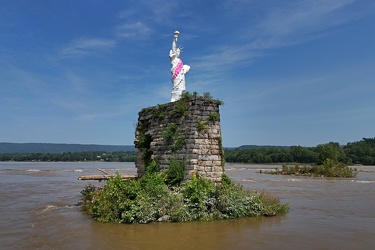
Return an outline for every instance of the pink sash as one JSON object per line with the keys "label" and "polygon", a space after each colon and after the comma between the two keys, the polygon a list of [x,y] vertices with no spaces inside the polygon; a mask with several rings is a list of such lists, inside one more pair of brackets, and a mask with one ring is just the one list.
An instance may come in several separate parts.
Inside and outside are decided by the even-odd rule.
{"label": "pink sash", "polygon": [[181,59],[179,59],[179,60],[172,76],[172,79],[175,79],[180,73],[183,68],[183,63]]}

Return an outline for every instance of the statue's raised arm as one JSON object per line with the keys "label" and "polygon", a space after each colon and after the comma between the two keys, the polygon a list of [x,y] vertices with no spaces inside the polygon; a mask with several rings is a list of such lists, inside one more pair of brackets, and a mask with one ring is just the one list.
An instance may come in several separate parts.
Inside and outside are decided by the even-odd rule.
{"label": "statue's raised arm", "polygon": [[190,66],[186,65],[183,65],[183,63],[181,59],[180,60],[180,55],[182,51],[182,48],[177,48],[177,43],[178,37],[180,33],[177,31],[175,31],[172,43],[172,47],[169,54],[171,65],[171,70],[173,87],[172,92],[171,102],[173,102],[179,100],[182,94],[186,89],[185,78],[185,74],[190,70]]}
{"label": "statue's raised arm", "polygon": [[177,42],[179,34],[179,33],[180,32],[176,31],[175,30],[174,35],[172,43],[172,47],[170,53],[170,57],[172,61],[172,58],[176,56],[177,50]]}

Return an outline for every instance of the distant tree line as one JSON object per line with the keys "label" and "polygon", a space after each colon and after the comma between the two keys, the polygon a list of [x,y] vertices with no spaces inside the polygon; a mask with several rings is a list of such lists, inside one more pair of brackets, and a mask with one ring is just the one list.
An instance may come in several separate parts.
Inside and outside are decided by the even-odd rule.
{"label": "distant tree line", "polygon": [[117,162],[134,162],[136,158],[137,151],[128,151],[124,152],[120,151],[115,152],[95,151],[85,151],[83,152],[74,152],[52,153],[6,153],[0,154],[0,161],[20,161],[18,162],[27,161],[31,161],[54,162],[67,162],[90,161],[94,161]]}
{"label": "distant tree line", "polygon": [[[267,147],[241,147],[233,149],[225,149],[225,161],[239,163],[292,163],[323,164],[326,159],[330,159],[335,162],[339,162],[347,164],[352,164],[375,165],[375,138],[363,138],[362,140],[348,143],[343,146],[336,142],[331,142],[313,147],[292,146],[290,147],[277,147],[273,146]],[[114,152],[96,151],[84,151],[82,152],[46,153],[6,153],[0,154],[0,161],[43,161],[62,162],[91,161],[124,162],[135,162],[138,151],[118,151]]]}
{"label": "distant tree line", "polygon": [[330,159],[335,162],[339,162],[347,164],[352,164],[375,165],[375,138],[363,138],[362,140],[355,142],[351,142],[343,146],[336,142],[330,142],[325,144],[321,144],[314,147],[293,146],[289,147],[270,147],[225,149],[225,158],[226,162],[247,163],[298,163],[323,164],[326,159]]}

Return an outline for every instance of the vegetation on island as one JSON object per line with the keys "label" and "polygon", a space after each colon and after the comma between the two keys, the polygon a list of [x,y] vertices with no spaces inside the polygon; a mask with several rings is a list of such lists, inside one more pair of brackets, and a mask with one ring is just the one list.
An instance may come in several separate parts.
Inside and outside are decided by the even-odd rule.
{"label": "vegetation on island", "polygon": [[300,176],[323,177],[334,177],[351,178],[356,176],[358,172],[356,168],[352,168],[342,163],[336,162],[329,158],[327,158],[322,165],[301,165],[303,166],[297,164],[293,165],[289,165],[283,164],[281,169],[275,168],[275,170],[267,170],[263,173],[270,174],[293,175]]}
{"label": "vegetation on island", "polygon": [[265,193],[246,190],[241,186],[233,182],[229,177],[224,174],[221,183],[214,183],[195,173],[190,180],[183,180],[183,168],[178,164],[172,164],[167,172],[159,172],[157,165],[153,161],[147,168],[146,174],[139,179],[125,180],[118,174],[107,182],[102,189],[90,185],[86,186],[82,193],[84,197],[83,209],[96,220],[102,222],[133,223],[147,223],[157,221],[184,222],[191,221],[209,221],[219,219],[231,219],[250,216],[271,216],[288,213],[288,204],[281,204],[278,198]]}

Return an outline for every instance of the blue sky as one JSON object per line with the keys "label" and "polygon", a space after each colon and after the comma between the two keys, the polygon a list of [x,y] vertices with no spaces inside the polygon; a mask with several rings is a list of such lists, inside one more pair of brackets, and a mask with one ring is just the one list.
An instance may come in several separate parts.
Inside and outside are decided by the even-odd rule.
{"label": "blue sky", "polygon": [[180,1],[152,0],[122,1],[86,0],[36,0],[2,0],[0,10],[0,142],[33,142],[132,145],[139,111],[143,108],[169,102],[172,84],[168,56],[174,30],[180,30],[179,44],[185,48],[180,58],[192,68],[186,78],[188,92],[210,92],[213,97],[224,101],[225,105],[221,107],[221,125],[224,146],[239,146],[244,144],[313,146],[333,141],[343,144],[375,136],[375,2],[371,0],[215,0],[190,0]]}

